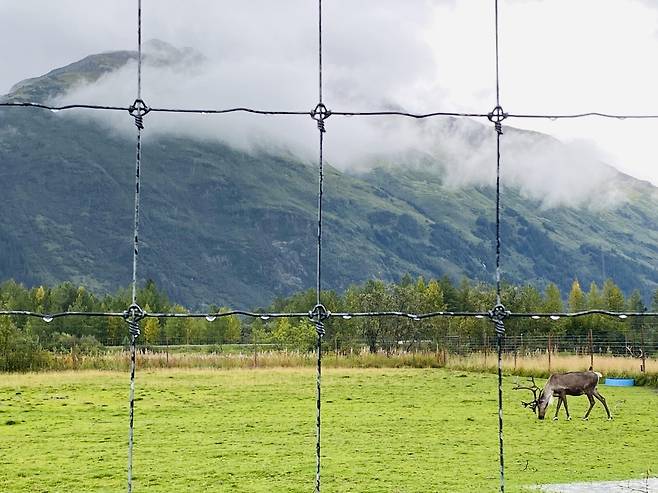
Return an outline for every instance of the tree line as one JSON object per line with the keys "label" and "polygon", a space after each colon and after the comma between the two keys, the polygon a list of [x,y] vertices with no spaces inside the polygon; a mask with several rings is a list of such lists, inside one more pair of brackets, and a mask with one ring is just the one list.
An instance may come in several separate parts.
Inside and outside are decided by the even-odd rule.
{"label": "tree line", "polygon": [[[115,293],[98,296],[83,287],[77,287],[68,282],[53,287],[41,286],[30,288],[11,280],[0,285],[0,308],[8,310],[26,310],[47,314],[69,311],[82,312],[124,312],[131,302],[131,290],[127,288],[121,289]],[[65,317],[52,320],[21,316],[16,316],[5,320],[4,324],[9,325],[29,336],[44,347],[56,349],[58,344],[63,344],[74,339],[93,338],[107,345],[121,345],[127,343],[127,325],[120,317]],[[217,343],[241,342],[241,322],[236,316],[218,318],[214,323],[204,320],[169,318],[165,319],[147,318],[141,324],[142,342],[149,344],[165,344],[171,341],[176,344]],[[149,280],[137,292],[137,302],[147,312],[164,312],[187,313],[187,308],[170,301],[165,293],[158,289],[154,281]],[[212,306],[207,310],[218,313],[223,308]]]}
{"label": "tree line", "polygon": [[[342,295],[329,290],[322,295],[323,303],[331,312],[398,311],[417,313],[440,311],[485,312],[495,306],[496,292],[491,285],[464,280],[455,284],[447,277],[428,280],[406,276],[396,283],[373,280],[348,288]],[[348,320],[330,319],[326,324],[327,331],[326,340],[337,347],[358,340],[365,341],[372,352],[378,349],[407,348],[422,341],[429,341],[439,345],[449,336],[472,340],[493,339],[492,323],[488,319],[438,317],[419,321],[397,318],[355,318]],[[561,312],[574,312],[592,309],[615,311],[643,312],[647,310],[658,311],[658,289],[653,293],[648,307],[638,289],[626,297],[613,280],[607,279],[601,287],[594,281],[584,290],[577,279],[573,281],[570,291],[564,296],[556,284],[548,284],[542,291],[531,285],[518,286],[503,285],[501,295],[502,302],[509,311],[536,313]],[[654,337],[656,320],[631,318],[624,320],[599,315],[555,320],[547,319],[512,318],[505,321],[506,333],[510,335],[543,336],[548,334],[586,339],[591,329],[592,338],[611,341],[623,341],[636,334],[643,324],[652,323],[646,337]],[[303,311],[314,305],[315,293],[311,290],[285,298],[277,299],[270,308],[279,311]],[[286,323],[277,321],[269,324],[270,330]],[[268,331],[268,324],[261,328],[257,320],[259,330]]]}
{"label": "tree line", "polygon": [[[326,291],[322,293],[323,304],[333,312],[399,311],[415,313],[438,311],[487,311],[495,305],[495,289],[490,285],[463,280],[457,284],[447,277],[429,280],[404,276],[398,283],[373,280],[349,287],[345,292]],[[309,320],[279,318],[270,320],[252,319],[229,316],[210,320],[194,318],[146,318],[141,325],[142,332],[139,342],[147,345],[257,343],[304,350],[312,349],[315,343],[315,328]],[[370,350],[408,348],[423,341],[439,344],[448,336],[485,339],[492,331],[490,321],[473,318],[435,318],[415,321],[408,318],[373,318],[332,319],[327,320],[325,340],[330,347],[338,349],[365,343]],[[8,360],[10,354],[25,352],[26,348],[66,351],[76,348],[85,351],[96,351],[103,345],[115,346],[128,344],[128,331],[124,321],[117,317],[64,317],[49,321],[31,317],[0,317],[0,356]],[[636,290],[626,297],[613,280],[607,279],[601,287],[593,281],[585,291],[575,279],[569,293],[564,296],[555,284],[548,284],[542,291],[531,285],[519,286],[503,285],[502,301],[513,312],[556,312],[594,309],[641,312],[648,309],[640,292]],[[68,311],[123,312],[131,301],[130,288],[119,289],[116,293],[99,296],[86,289],[67,282],[52,287],[42,286],[28,288],[10,279],[0,285],[0,308],[33,311],[46,314]],[[598,315],[580,318],[555,320],[509,319],[506,323],[507,334],[586,336],[590,330],[597,339],[624,340],[647,320],[630,319],[626,321]],[[169,300],[168,296],[150,279],[138,290],[137,301],[146,311],[187,313],[188,309]],[[316,303],[313,289],[280,298],[260,310],[278,312],[306,312]],[[658,289],[650,299],[650,310],[658,312]],[[217,306],[208,306],[209,314],[229,309]]]}

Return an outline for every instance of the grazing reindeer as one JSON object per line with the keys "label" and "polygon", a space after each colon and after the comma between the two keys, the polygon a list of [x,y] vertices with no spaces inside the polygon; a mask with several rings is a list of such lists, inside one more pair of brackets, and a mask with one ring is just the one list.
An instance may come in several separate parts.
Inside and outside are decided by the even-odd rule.
{"label": "grazing reindeer", "polygon": [[557,420],[560,406],[563,402],[568,421],[570,418],[566,397],[568,395],[577,396],[585,394],[588,397],[590,405],[583,419],[587,420],[590,413],[595,403],[595,397],[602,403],[607,413],[608,419],[612,419],[609,409],[605,400],[599,393],[596,388],[601,374],[593,371],[586,371],[584,372],[571,372],[563,374],[555,374],[551,375],[540,395],[538,402],[538,415],[539,419],[544,419],[547,408],[553,397],[558,397],[558,402],[556,412],[553,419]]}
{"label": "grazing reindeer", "polygon": [[548,407],[554,396],[558,398],[557,408],[553,419],[557,420],[560,407],[563,402],[568,421],[571,419],[568,409],[566,397],[568,395],[577,396],[585,394],[589,399],[590,405],[583,419],[587,420],[595,402],[594,398],[598,399],[603,405],[606,411],[608,419],[612,419],[610,412],[604,397],[600,395],[596,388],[601,374],[591,371],[583,372],[571,372],[563,374],[554,374],[550,376],[538,398],[537,393],[538,388],[532,378],[532,387],[527,387],[517,386],[514,390],[525,389],[532,391],[535,398],[532,402],[521,402],[526,407],[530,407],[534,412],[537,411],[539,419],[544,419]]}

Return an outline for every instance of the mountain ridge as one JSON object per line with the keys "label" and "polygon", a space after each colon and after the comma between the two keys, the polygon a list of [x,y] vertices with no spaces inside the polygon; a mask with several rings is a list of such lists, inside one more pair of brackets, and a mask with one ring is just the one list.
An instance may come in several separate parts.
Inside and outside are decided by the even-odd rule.
{"label": "mountain ridge", "polygon": [[[151,135],[144,133],[139,279],[153,278],[174,300],[194,308],[210,305],[265,306],[276,297],[314,286],[317,170],[300,160],[264,152],[244,152],[224,144],[172,135]],[[131,277],[134,141],[90,121],[34,109],[2,108],[0,112],[0,178],[13,185],[5,194],[0,227],[0,276],[32,284],[72,281],[103,293],[127,285]],[[408,274],[494,281],[495,195],[491,186],[447,186],[441,162],[434,162],[430,168],[383,161],[360,173],[347,173],[327,165],[325,171],[323,286],[338,290],[373,277],[391,281]],[[503,187],[502,222],[502,268],[504,281],[542,286],[553,281],[564,291],[576,277],[584,284],[611,276],[626,293],[639,287],[646,295],[658,286],[658,227],[656,187],[614,170],[627,199],[614,208],[548,207],[513,187]],[[19,83],[5,101],[53,97],[75,84],[91,82],[133,60],[136,52],[123,51],[92,55],[48,74]],[[178,54],[195,57],[196,53],[183,50]]]}

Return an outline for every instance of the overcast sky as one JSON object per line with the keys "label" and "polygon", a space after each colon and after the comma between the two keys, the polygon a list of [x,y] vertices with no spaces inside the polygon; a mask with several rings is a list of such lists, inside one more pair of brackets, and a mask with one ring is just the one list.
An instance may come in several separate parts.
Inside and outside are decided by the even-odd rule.
{"label": "overcast sky", "polygon": [[[493,0],[324,0],[325,102],[334,110],[374,110],[397,105],[415,113],[433,110],[489,112],[495,103],[493,24]],[[589,111],[628,113],[658,113],[658,1],[646,0],[500,0],[501,102],[507,113],[565,113]],[[181,74],[172,74],[169,84],[145,72],[144,95],[150,105],[250,105],[278,109],[311,109],[317,100],[317,65],[316,2],[312,0],[143,0],[143,39],[158,38],[179,46],[192,46],[208,56],[212,75],[185,87]],[[36,76],[95,52],[136,48],[136,0],[0,0],[0,38],[3,48],[0,92],[4,93],[18,80]],[[623,171],[658,185],[657,147],[658,121],[610,121],[592,118],[578,121],[508,121],[513,126],[539,130],[586,148]],[[351,122],[330,121],[332,127],[343,126],[339,136],[354,145],[377,145],[377,136],[364,126],[350,131]],[[94,97],[117,98],[106,103],[126,104],[133,87],[124,92],[97,92]],[[414,133],[415,123],[405,124],[404,132]]]}

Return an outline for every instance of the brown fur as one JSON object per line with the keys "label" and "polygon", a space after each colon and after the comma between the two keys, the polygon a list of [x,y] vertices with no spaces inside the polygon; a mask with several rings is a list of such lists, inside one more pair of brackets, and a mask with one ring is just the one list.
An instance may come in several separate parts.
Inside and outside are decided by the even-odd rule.
{"label": "brown fur", "polygon": [[605,400],[599,393],[596,388],[601,374],[591,371],[584,372],[572,372],[561,374],[554,374],[550,376],[539,397],[537,409],[539,419],[544,419],[548,407],[552,398],[557,396],[558,400],[556,412],[553,419],[557,419],[561,404],[564,404],[567,419],[571,419],[569,414],[566,397],[568,395],[574,396],[585,395],[589,398],[590,405],[583,419],[587,419],[595,403],[594,398],[598,399],[603,405],[607,413],[608,419],[612,419],[609,409]]}

